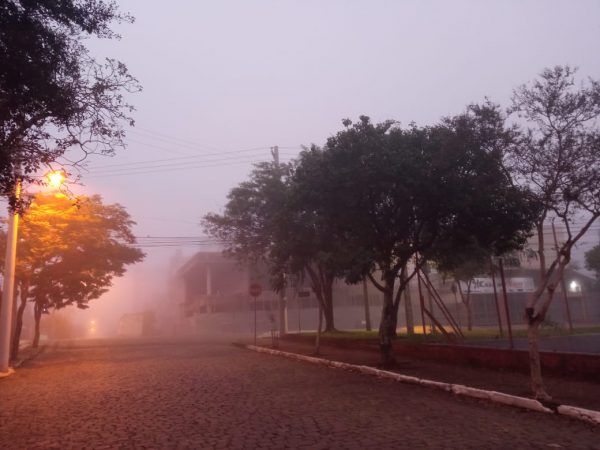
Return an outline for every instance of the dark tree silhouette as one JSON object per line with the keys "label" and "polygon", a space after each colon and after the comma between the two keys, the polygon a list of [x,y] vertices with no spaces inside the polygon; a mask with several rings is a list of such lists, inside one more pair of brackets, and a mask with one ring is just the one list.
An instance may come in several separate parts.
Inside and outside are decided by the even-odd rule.
{"label": "dark tree silhouette", "polygon": [[[325,146],[318,177],[314,177],[312,204],[306,206],[326,219],[328,225],[343,242],[346,254],[346,280],[357,283],[366,274],[383,294],[384,301],[379,333],[383,366],[393,363],[391,348],[397,324],[397,314],[402,293],[417,269],[428,260],[447,265],[456,260],[464,249],[476,245],[495,254],[523,246],[531,225],[530,209],[520,189],[513,186],[502,164],[503,151],[513,134],[504,127],[504,119],[495,105],[472,106],[465,114],[446,119],[437,126],[422,128],[415,126],[404,129],[390,121],[374,125],[364,116],[355,124],[345,120],[346,128],[330,138]],[[417,257],[416,268],[408,274],[409,262]]]}
{"label": "dark tree silhouette", "polygon": [[12,206],[16,204],[12,194],[17,175],[29,181],[36,181],[30,176],[41,167],[57,160],[71,147],[77,147],[83,151],[82,158],[89,152],[110,153],[123,145],[123,124],[131,121],[129,114],[132,109],[122,94],[139,90],[138,82],[129,74],[125,65],[115,60],[98,61],[91,56],[84,45],[84,40],[89,37],[106,38],[119,38],[110,28],[113,23],[133,20],[129,16],[119,13],[115,2],[99,0],[0,0],[0,190],[8,195]]}

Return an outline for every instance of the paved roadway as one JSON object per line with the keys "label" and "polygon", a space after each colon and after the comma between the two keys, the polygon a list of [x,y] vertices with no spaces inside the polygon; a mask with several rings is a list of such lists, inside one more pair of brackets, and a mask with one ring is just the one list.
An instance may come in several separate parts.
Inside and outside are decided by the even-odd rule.
{"label": "paved roadway", "polygon": [[0,380],[0,448],[7,448],[289,448],[517,448],[600,448],[600,428],[565,418],[520,410],[457,397],[450,394],[256,353],[218,342],[161,343],[104,341],[50,349],[23,367],[13,376]]}

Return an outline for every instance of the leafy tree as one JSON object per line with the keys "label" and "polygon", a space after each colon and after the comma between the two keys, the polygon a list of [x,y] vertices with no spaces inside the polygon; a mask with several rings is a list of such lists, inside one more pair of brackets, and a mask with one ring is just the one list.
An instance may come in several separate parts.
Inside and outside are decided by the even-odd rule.
{"label": "leafy tree", "polygon": [[[460,259],[450,262],[446,262],[446,265],[438,266],[438,269],[446,276],[450,276],[454,279],[461,301],[464,305],[467,313],[467,329],[471,332],[473,324],[471,297],[471,290],[474,277],[488,272],[490,261],[492,254],[488,249],[483,249],[476,245],[463,248],[459,255]],[[463,289],[461,283],[466,284],[466,293]]]}
{"label": "leafy tree", "polygon": [[28,300],[34,303],[35,330],[34,347],[39,339],[39,325],[43,312],[72,305],[85,309],[90,301],[99,297],[108,290],[114,277],[123,276],[127,265],[141,261],[145,254],[134,246],[135,240],[130,228],[134,223],[121,204],[104,205],[99,196],[79,197],[74,201],[64,196],[37,194],[24,214],[19,228],[20,242],[18,247],[16,279],[20,292],[20,303],[17,312],[16,329],[13,340],[13,356],[16,356],[22,324],[22,317]]}
{"label": "leafy tree", "polygon": [[[123,121],[130,122],[129,113],[131,109],[122,94],[139,90],[137,82],[128,72],[124,64],[114,60],[96,61],[89,53],[84,44],[86,38],[119,38],[110,28],[113,23],[132,20],[130,16],[119,13],[116,2],[99,0],[0,0],[0,189],[4,192],[13,192],[16,172],[29,181],[35,181],[31,174],[56,160],[70,147],[79,147],[85,154],[89,152],[110,153],[116,148],[123,146]],[[15,198],[10,197],[11,205],[15,207]]]}
{"label": "leafy tree", "polygon": [[[346,128],[329,139],[324,149],[320,176],[313,181],[314,203],[307,207],[325,217],[338,236],[342,238],[348,255],[345,273],[348,281],[359,281],[362,275],[367,274],[375,286],[383,293],[384,301],[379,333],[383,365],[392,364],[391,345],[396,329],[398,308],[402,292],[417,270],[429,259],[445,265],[460,255],[465,245],[474,242],[482,248],[498,253],[521,246],[525,241],[530,225],[529,209],[520,190],[512,185],[502,166],[502,151],[513,136],[504,127],[504,119],[493,104],[470,108],[465,114],[447,119],[433,127],[420,128],[414,125],[405,130],[390,121],[374,125],[364,115],[357,124],[345,121]],[[409,261],[418,256],[418,261],[411,273],[405,276]]]}
{"label": "leafy tree", "polygon": [[594,271],[597,279],[600,279],[600,245],[597,245],[585,253],[585,265],[588,270]]}
{"label": "leafy tree", "polygon": [[[538,254],[540,265],[540,284],[528,300],[526,309],[532,390],[538,399],[550,399],[543,385],[539,355],[539,328],[545,319],[556,289],[571,258],[571,250],[600,215],[600,129],[597,124],[600,113],[600,81],[590,80],[586,83],[576,84],[575,79],[576,70],[568,66],[557,66],[550,69],[545,69],[536,80],[515,90],[512,110],[528,127],[521,142],[513,148],[508,161],[509,166],[521,184],[528,187],[532,197],[541,207],[535,221],[538,243]],[[567,239],[558,247],[556,255],[546,255],[544,251],[544,224],[548,218],[558,221],[564,227]],[[573,222],[576,217],[583,220],[583,226],[578,229]]]}
{"label": "leafy tree", "polygon": [[305,271],[308,273],[312,288],[318,299],[325,321],[325,331],[334,331],[333,296],[333,285],[335,280],[345,275],[349,257],[344,236],[340,234],[327,214],[322,214],[323,210],[314,206],[320,203],[320,192],[316,189],[319,185],[321,176],[327,175],[324,171],[327,156],[324,150],[314,145],[302,152],[293,167],[293,171],[289,181],[290,191],[287,214],[291,219],[288,225],[289,236],[282,243],[280,252],[293,270]]}
{"label": "leafy tree", "polygon": [[[332,248],[335,242],[326,232],[325,225],[315,215],[303,208],[304,187],[301,182],[292,181],[291,175],[294,169],[291,165],[276,166],[270,163],[260,163],[252,172],[249,179],[230,191],[224,214],[209,214],[204,217],[203,225],[207,233],[223,241],[226,246],[226,253],[243,263],[266,262],[272,276],[271,283],[276,290],[282,290],[286,282],[286,275],[307,273],[313,290],[324,315],[326,332],[334,330],[332,287],[335,277]],[[301,160],[306,164],[316,162],[319,156],[318,148],[303,153]]]}

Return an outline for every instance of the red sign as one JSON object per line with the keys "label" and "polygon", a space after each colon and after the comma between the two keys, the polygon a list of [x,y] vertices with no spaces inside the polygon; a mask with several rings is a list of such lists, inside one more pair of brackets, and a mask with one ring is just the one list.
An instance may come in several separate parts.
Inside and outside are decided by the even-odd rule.
{"label": "red sign", "polygon": [[251,296],[256,297],[258,297],[262,292],[262,288],[260,284],[256,283],[252,283],[249,288],[249,292]]}

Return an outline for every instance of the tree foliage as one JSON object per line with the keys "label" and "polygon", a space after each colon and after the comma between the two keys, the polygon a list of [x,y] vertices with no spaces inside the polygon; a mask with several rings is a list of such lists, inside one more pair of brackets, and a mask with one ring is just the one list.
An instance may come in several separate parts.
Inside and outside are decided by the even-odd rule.
{"label": "tree foliage", "polygon": [[344,129],[328,139],[323,149],[315,146],[303,151],[296,162],[282,171],[269,164],[258,165],[247,182],[242,183],[230,192],[224,214],[208,214],[204,221],[206,232],[226,242],[227,251],[240,259],[261,258],[269,262],[274,274],[305,271],[310,274],[315,292],[321,291],[323,305],[330,304],[331,286],[336,277],[343,277],[349,282],[358,282],[367,275],[384,296],[384,302],[380,334],[385,363],[388,359],[391,339],[395,334],[398,307],[403,289],[414,274],[406,273],[412,259],[417,259],[416,269],[429,260],[444,268],[454,268],[466,263],[476,247],[487,254],[498,254],[521,247],[527,238],[535,210],[518,187],[513,185],[502,163],[505,149],[514,140],[514,130],[505,127],[504,118],[495,105],[472,106],[465,114],[443,120],[436,126],[402,128],[392,121],[374,124],[364,115],[357,124],[345,119]]}
{"label": "tree foliage", "polygon": [[595,272],[596,279],[600,279],[600,245],[597,245],[585,253],[585,265],[587,269]]}
{"label": "tree foliage", "polygon": [[502,165],[503,150],[512,136],[503,123],[504,119],[494,105],[470,108],[464,115],[446,119],[436,126],[402,128],[390,121],[374,125],[364,116],[355,124],[345,120],[346,128],[330,138],[325,146],[318,176],[314,177],[312,203],[306,207],[323,216],[344,244],[347,253],[345,274],[348,281],[358,281],[362,275],[368,274],[374,284],[384,295],[384,300],[380,336],[382,346],[390,346],[390,339],[395,333],[398,306],[405,286],[415,272],[406,277],[402,272],[414,258],[418,258],[417,268],[428,260],[447,266],[455,265],[464,255],[465,249],[476,245],[497,254],[520,246],[525,242],[530,226],[530,207],[520,190],[512,185]]}
{"label": "tree foliage", "polygon": [[[142,251],[132,246],[136,241],[130,229],[134,223],[123,207],[117,204],[104,206],[99,196],[79,197],[75,203],[66,197],[44,196],[38,195],[24,217],[21,226],[22,240],[27,241],[32,231],[36,233],[42,232],[43,245],[33,251],[38,254],[33,266],[38,268],[32,272],[30,295],[37,302],[44,302],[47,307],[60,308],[73,304],[80,308],[86,308],[89,301],[99,297],[108,290],[114,277],[123,276],[127,265],[141,261],[144,255]],[[48,236],[44,236],[40,226],[50,230]],[[44,259],[39,258],[40,251],[46,253]]]}
{"label": "tree foliage", "polygon": [[[228,254],[243,263],[265,263],[271,273],[271,285],[277,290],[283,289],[291,275],[300,276],[306,272],[312,288],[324,313],[326,331],[334,330],[332,287],[336,276],[335,259],[338,255],[339,244],[328,231],[326,225],[314,212],[306,210],[303,199],[307,193],[306,186],[292,176],[298,164],[277,166],[270,163],[257,164],[249,179],[230,191],[224,214],[207,214],[203,221],[206,232],[224,242]],[[318,157],[318,149],[313,148],[311,152],[304,152],[300,159],[304,165]]]}
{"label": "tree foliage", "polygon": [[[77,147],[84,152],[110,153],[123,144],[123,122],[131,122],[129,115],[132,109],[122,94],[139,90],[137,82],[128,72],[124,64],[112,59],[98,61],[89,53],[84,44],[86,37],[119,38],[111,29],[111,24],[133,20],[129,16],[119,13],[115,2],[99,0],[0,0],[0,189],[4,192],[12,192],[17,171],[29,181],[36,180],[30,176],[41,167],[57,160],[71,147]],[[11,197],[11,204],[15,207],[15,198]]]}
{"label": "tree foliage", "polygon": [[278,222],[285,219],[285,206],[287,193],[285,186],[285,180],[289,173],[289,166],[278,167],[271,163],[258,163],[247,181],[243,182],[231,190],[227,197],[227,203],[223,214],[210,213],[205,216],[203,222],[204,227],[207,232],[224,242],[227,247],[226,252],[237,260],[245,262],[257,262],[263,260],[272,253],[276,238],[282,227],[277,226]]}
{"label": "tree foliage", "polygon": [[[31,300],[34,304],[37,325],[43,312],[53,308],[58,309],[71,305],[85,309],[90,301],[98,298],[109,289],[114,278],[124,275],[126,266],[143,260],[144,253],[133,245],[136,241],[130,229],[134,223],[124,208],[119,204],[104,205],[99,196],[86,197],[82,196],[72,200],[62,195],[48,195],[38,194],[33,199],[22,219],[19,230],[20,241],[17,250],[16,281],[20,291],[21,304]],[[24,306],[18,310],[22,316]]]}
{"label": "tree foliage", "polygon": [[[539,398],[548,398],[542,383],[537,343],[539,339],[538,328],[543,322],[565,268],[570,261],[572,248],[600,215],[600,132],[597,121],[600,116],[600,82],[593,80],[578,84],[575,79],[576,70],[568,66],[557,66],[543,71],[536,80],[517,89],[514,94],[512,110],[527,127],[519,145],[514,146],[508,162],[517,180],[523,185],[528,187],[532,197],[541,207],[536,220],[541,281],[533,295],[529,298],[526,310],[529,326],[530,358],[532,365],[532,388]],[[558,221],[565,229],[566,239],[549,260],[544,252],[544,224],[548,218]],[[584,220],[581,227],[575,227],[575,219]]]}

